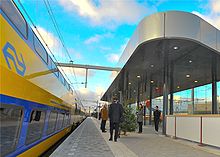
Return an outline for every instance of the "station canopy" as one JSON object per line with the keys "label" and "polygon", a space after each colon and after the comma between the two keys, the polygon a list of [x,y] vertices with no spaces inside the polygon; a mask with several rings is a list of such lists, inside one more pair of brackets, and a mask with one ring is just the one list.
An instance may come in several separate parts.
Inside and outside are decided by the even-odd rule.
{"label": "station canopy", "polygon": [[167,73],[168,81],[168,89],[169,93],[173,93],[193,88],[211,83],[214,81],[220,81],[220,31],[209,23],[197,16],[191,13],[175,11],[171,11],[169,12],[165,12],[154,14],[145,18],[141,21],[127,45],[119,61],[118,65],[122,67],[122,69],[103,96],[102,100],[107,101],[111,101],[113,96],[121,94],[122,98],[130,103],[133,103],[137,101],[137,94],[139,97],[140,101],[144,101],[149,98],[150,92],[152,90],[152,99],[163,95],[163,89],[165,76]]}

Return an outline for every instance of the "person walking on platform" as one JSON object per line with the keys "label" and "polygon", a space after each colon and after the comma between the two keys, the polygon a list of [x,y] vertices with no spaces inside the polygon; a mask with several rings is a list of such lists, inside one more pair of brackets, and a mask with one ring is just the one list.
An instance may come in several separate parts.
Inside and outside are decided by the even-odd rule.
{"label": "person walking on platform", "polygon": [[106,122],[108,118],[108,114],[107,105],[105,104],[101,110],[101,117],[102,119],[101,124],[101,128],[102,132],[106,132],[105,126],[106,124]]}
{"label": "person walking on platform", "polygon": [[161,112],[158,108],[158,106],[156,106],[155,110],[153,116],[154,114],[154,118],[155,128],[156,133],[158,133],[158,127],[160,120]]}
{"label": "person walking on platform", "polygon": [[138,133],[142,133],[143,119],[143,106],[144,105],[140,104],[138,109],[137,116],[137,121],[139,126],[139,130]]}
{"label": "person walking on platform", "polygon": [[122,119],[123,113],[123,108],[121,104],[119,103],[117,98],[115,97],[114,96],[112,104],[110,104],[109,111],[110,127],[110,137],[109,141],[112,141],[113,139],[113,129],[115,129],[114,140],[116,142],[117,142],[119,127],[120,120]]}

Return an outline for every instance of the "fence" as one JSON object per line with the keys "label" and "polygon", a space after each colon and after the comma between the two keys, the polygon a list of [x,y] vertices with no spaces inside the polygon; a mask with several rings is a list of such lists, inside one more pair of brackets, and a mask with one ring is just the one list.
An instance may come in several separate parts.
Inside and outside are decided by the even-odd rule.
{"label": "fence", "polygon": [[219,147],[220,149],[220,115],[173,115],[171,116],[166,116],[166,135],[176,137],[174,138],[179,138],[186,139],[192,141],[197,142],[201,145],[206,144],[212,146]]}

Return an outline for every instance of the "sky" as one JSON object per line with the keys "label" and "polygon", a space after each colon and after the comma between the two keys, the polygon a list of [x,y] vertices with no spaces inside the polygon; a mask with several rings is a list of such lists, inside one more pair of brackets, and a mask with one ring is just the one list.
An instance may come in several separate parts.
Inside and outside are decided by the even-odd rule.
{"label": "sky", "polygon": [[[68,63],[72,60],[76,64],[83,64],[116,67],[119,59],[123,51],[141,19],[154,13],[172,10],[184,11],[193,13],[203,18],[219,29],[220,29],[220,0],[19,0],[14,0],[20,9],[22,4],[23,5],[37,29],[43,37],[52,51],[53,54],[58,61]],[[116,72],[101,71],[95,70],[89,70],[88,81],[88,88],[81,82],[85,82],[85,70],[81,69],[63,68],[69,79],[71,84],[78,94],[85,106],[92,105],[96,106],[95,101],[99,100],[111,84],[117,74]],[[52,13],[57,24],[54,27],[50,14]],[[30,22],[25,14],[26,20]],[[58,34],[56,28],[60,29]],[[47,11],[50,6],[51,11]],[[36,32],[35,28],[32,29]]]}

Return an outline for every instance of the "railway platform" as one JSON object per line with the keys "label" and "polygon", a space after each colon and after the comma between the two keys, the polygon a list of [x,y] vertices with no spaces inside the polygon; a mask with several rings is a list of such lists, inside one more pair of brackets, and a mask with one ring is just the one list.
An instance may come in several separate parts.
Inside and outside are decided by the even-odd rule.
{"label": "railway platform", "polygon": [[206,146],[201,147],[196,143],[178,139],[173,139],[164,136],[159,133],[159,135],[155,134],[152,126],[144,126],[142,134],[134,133],[130,133],[126,136],[122,136],[117,142],[112,141],[108,141],[109,135],[108,122],[107,125],[107,133],[102,133],[100,129],[100,121],[94,118],[87,118],[58,148],[51,154],[51,157],[67,156],[82,157],[154,157],[155,155],[158,157],[192,157],[196,156],[205,157],[220,157],[220,149]]}

